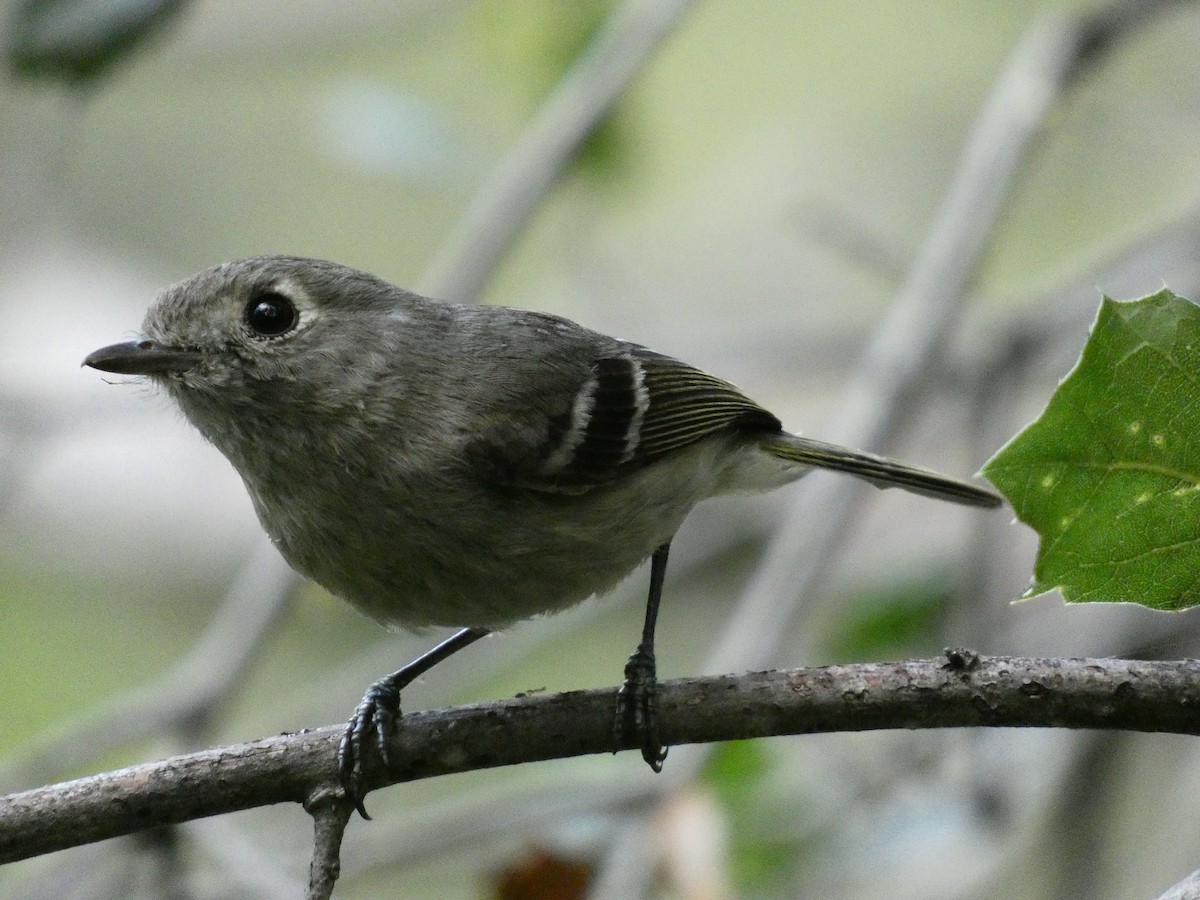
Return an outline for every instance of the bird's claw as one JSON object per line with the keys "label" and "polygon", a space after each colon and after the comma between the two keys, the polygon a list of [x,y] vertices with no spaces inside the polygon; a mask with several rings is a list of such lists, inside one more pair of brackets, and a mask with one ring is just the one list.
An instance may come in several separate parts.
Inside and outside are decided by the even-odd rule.
{"label": "bird's claw", "polygon": [[620,748],[626,736],[631,734],[637,736],[644,761],[656,772],[660,772],[668,751],[661,743],[659,735],[656,666],[655,656],[652,648],[642,643],[630,657],[624,670],[624,682],[618,693],[616,713],[614,723],[614,748]]}
{"label": "bird's claw", "polygon": [[385,768],[390,768],[391,762],[388,745],[395,731],[400,712],[400,692],[393,679],[389,677],[381,679],[370,686],[347,723],[339,746],[337,758],[340,779],[347,798],[364,819],[371,819],[364,806],[363,769],[364,754],[371,732],[375,734],[375,749]]}

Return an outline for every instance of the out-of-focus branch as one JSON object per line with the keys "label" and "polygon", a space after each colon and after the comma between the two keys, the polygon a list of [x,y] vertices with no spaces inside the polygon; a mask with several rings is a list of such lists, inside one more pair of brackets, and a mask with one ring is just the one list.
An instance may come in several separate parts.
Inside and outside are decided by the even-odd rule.
{"label": "out-of-focus branch", "polygon": [[[840,412],[821,431],[821,437],[857,447],[879,448],[903,420],[906,406],[928,373],[936,368],[942,343],[956,319],[1018,166],[1054,105],[1082,70],[1153,12],[1171,4],[1164,0],[1133,4],[1120,3],[1067,20],[1057,15],[1044,16],[1027,31],[984,105],[967,140],[949,188],[908,277],[879,326],[835,409]],[[716,671],[767,664],[800,599],[811,594],[835,557],[835,546],[862,492],[846,480],[824,479],[799,485],[794,513],[773,541],[755,577],[731,619],[731,627],[707,663]],[[821,509],[821,516],[801,515],[808,508]]]}
{"label": "out-of-focus branch", "polygon": [[1158,900],[1195,900],[1196,897],[1200,897],[1200,869],[1191,873],[1181,881],[1174,885],[1156,899]]}
{"label": "out-of-focus branch", "polygon": [[95,708],[86,720],[73,723],[68,734],[46,738],[23,764],[5,773],[6,779],[41,781],[46,773],[73,769],[112,750],[168,729],[195,730],[211,717],[242,677],[261,641],[283,610],[286,598],[301,582],[301,577],[288,567],[264,535],[248,563],[243,567],[208,626],[187,654],[164,677]]}
{"label": "out-of-focus branch", "polygon": [[460,301],[473,299],[577,151],[640,72],[662,40],[670,34],[692,4],[692,0],[627,0],[616,10],[530,122],[483,187],[476,194],[451,235],[443,243],[418,284],[418,293]]}
{"label": "out-of-focus branch", "polygon": [[[662,735],[670,745],[840,731],[983,726],[1097,728],[1200,735],[1200,661],[1157,662],[1111,659],[982,658],[961,649],[934,660],[837,666],[663,682],[660,689]],[[0,863],[169,824],[280,802],[304,802],[325,786],[338,784],[333,752],[343,732],[340,726],[190,754],[0,798]],[[372,787],[525,762],[612,751],[613,688],[529,697],[408,715],[390,750],[401,764],[392,775],[370,766],[366,782]]]}
{"label": "out-of-focus branch", "polygon": [[[946,337],[955,323],[1017,170],[1053,107],[1087,67],[1097,63],[1125,37],[1176,0],[1116,1],[1068,19],[1056,13],[1042,17],[1026,31],[977,116],[941,205],[905,281],[879,325],[835,408],[838,412],[819,432],[822,438],[858,448],[881,449],[902,424],[923,380],[935,369]],[[705,664],[705,671],[731,671],[770,664],[783,635],[820,633],[821,608],[814,601],[815,589],[836,560],[839,541],[852,522],[864,490],[848,479],[813,479],[796,487],[791,515],[785,519]],[[653,871],[647,851],[638,858],[610,850],[596,884],[609,884],[611,871],[641,872],[641,886],[625,881],[625,897],[641,895]],[[677,755],[665,778],[648,783],[647,791],[664,794],[694,777],[707,757],[705,747]],[[600,888],[589,895],[596,900],[617,896]],[[820,510],[820,515],[805,515],[804,510]]]}

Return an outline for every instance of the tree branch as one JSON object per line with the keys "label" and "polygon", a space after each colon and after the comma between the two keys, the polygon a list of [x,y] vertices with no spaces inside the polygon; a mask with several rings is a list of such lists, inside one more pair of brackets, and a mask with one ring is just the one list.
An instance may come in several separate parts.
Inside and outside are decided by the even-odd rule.
{"label": "tree branch", "polygon": [[310,866],[308,900],[327,900],[331,896],[341,868],[340,850],[345,828],[356,808],[346,798],[343,790],[320,786],[305,801],[305,809],[314,819],[314,851]]}
{"label": "tree branch", "polygon": [[[985,658],[957,649],[941,659],[837,666],[669,681],[660,684],[661,730],[667,744],[685,744],[784,735],[904,728],[995,727],[1055,727],[1200,734],[1200,661],[1157,662],[1114,659]],[[0,798],[0,862],[8,862],[149,828],[280,802],[302,803],[336,781],[335,751],[342,725],[184,755]],[[366,774],[369,788],[465,771],[611,751],[614,689],[597,689],[414,713],[405,717],[391,751],[404,765],[388,775],[370,758]]]}

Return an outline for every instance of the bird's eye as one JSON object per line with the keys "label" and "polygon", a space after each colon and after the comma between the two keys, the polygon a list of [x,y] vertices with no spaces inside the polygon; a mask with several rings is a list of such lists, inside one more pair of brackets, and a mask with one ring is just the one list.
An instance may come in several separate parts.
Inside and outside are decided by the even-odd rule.
{"label": "bird's eye", "polygon": [[299,314],[293,302],[285,295],[275,292],[264,292],[255,295],[246,306],[245,319],[248,326],[257,336],[274,337],[284,334],[293,328],[299,320]]}

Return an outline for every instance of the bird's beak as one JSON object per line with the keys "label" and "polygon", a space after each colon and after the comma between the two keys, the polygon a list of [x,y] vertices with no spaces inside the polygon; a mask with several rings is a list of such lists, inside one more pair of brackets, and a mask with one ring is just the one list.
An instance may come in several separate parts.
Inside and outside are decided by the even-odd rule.
{"label": "bird's beak", "polygon": [[185,372],[194,366],[200,359],[199,351],[171,348],[146,337],[136,340],[110,345],[94,351],[85,358],[83,365],[108,372],[132,375],[159,375]]}

